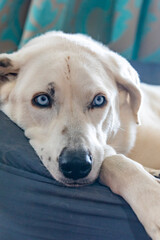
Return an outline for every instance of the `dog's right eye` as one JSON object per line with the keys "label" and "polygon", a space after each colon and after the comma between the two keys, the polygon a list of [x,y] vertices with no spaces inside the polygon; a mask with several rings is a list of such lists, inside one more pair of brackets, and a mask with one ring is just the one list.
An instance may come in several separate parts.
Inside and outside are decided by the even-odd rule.
{"label": "dog's right eye", "polygon": [[47,94],[38,94],[40,95],[36,95],[32,100],[32,104],[38,107],[43,108],[51,107],[51,99],[49,95]]}
{"label": "dog's right eye", "polygon": [[105,106],[107,101],[105,97],[106,96],[104,96],[100,94],[99,94],[95,96],[91,104],[91,107],[94,108],[99,108],[104,106],[104,104]]}

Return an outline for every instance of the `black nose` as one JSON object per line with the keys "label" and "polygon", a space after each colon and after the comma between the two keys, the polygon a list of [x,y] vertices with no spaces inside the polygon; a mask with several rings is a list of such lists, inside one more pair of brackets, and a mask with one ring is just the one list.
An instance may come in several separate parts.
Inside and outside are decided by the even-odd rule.
{"label": "black nose", "polygon": [[87,151],[83,150],[72,150],[65,148],[62,152],[59,157],[59,167],[64,176],[68,178],[76,180],[87,176],[91,170],[92,166],[92,160],[91,156]]}

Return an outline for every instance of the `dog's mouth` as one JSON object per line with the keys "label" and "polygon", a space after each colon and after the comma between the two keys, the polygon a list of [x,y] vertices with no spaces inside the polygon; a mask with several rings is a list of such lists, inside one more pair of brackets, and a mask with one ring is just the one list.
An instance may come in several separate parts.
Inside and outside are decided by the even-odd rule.
{"label": "dog's mouth", "polygon": [[60,181],[59,182],[63,185],[69,187],[82,187],[88,185],[90,185],[96,180],[92,181],[94,180],[91,181],[86,179],[84,180],[72,180],[64,179],[60,179]]}

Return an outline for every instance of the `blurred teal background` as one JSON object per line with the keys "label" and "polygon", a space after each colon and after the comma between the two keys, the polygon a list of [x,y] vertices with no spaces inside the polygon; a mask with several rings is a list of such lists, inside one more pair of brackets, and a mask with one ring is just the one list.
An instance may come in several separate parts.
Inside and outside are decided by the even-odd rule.
{"label": "blurred teal background", "polygon": [[54,30],[61,30],[74,33],[80,32],[89,35],[102,42],[128,59],[145,61],[160,62],[160,0],[13,0],[0,0],[0,52],[11,52],[24,45],[31,38],[47,31]]}

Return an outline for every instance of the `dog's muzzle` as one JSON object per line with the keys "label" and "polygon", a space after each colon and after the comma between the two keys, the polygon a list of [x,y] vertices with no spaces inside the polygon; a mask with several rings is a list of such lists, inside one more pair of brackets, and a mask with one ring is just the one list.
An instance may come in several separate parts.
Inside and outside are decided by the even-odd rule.
{"label": "dog's muzzle", "polygon": [[64,148],[59,157],[59,168],[60,170],[66,178],[67,178],[75,180],[86,177],[90,172],[92,168],[92,158],[88,151],[86,151],[83,149],[73,150],[65,148]]}

